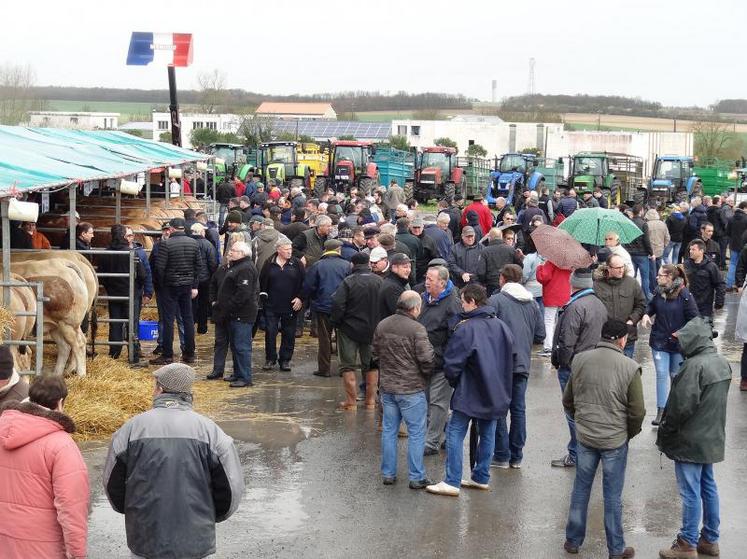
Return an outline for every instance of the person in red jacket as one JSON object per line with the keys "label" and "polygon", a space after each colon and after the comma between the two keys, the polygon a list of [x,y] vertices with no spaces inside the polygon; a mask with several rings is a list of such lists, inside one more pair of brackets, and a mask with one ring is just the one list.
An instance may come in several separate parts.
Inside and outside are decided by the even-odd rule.
{"label": "person in red jacket", "polygon": [[70,435],[76,430],[73,421],[61,411],[68,391],[63,379],[56,376],[46,376],[39,379],[29,388],[29,402],[7,402],[0,409],[0,487],[0,555],[5,559],[43,558],[48,559],[85,558],[87,554],[87,523],[89,496],[88,472],[80,451]]}
{"label": "person in red jacket", "polygon": [[559,268],[549,260],[536,267],[536,278],[543,288],[544,319],[546,332],[543,348],[539,355],[547,357],[551,355],[553,335],[559,309],[569,302],[571,293],[570,279],[571,271]]}
{"label": "person in red jacket", "polygon": [[468,212],[472,211],[476,212],[479,218],[479,224],[482,232],[485,234],[493,227],[493,215],[488,206],[483,203],[483,195],[478,193],[474,197],[472,203],[465,207],[462,213],[461,224],[462,228],[467,225],[467,216]]}

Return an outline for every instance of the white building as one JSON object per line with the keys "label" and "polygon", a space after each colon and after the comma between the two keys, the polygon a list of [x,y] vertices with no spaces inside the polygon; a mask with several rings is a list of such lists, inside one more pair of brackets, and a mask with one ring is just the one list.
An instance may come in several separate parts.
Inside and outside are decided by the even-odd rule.
{"label": "white building", "polygon": [[[221,133],[237,133],[242,122],[245,116],[233,114],[218,114],[180,113],[180,117],[182,128],[182,145],[186,148],[191,148],[190,137],[190,133],[193,129],[202,128],[206,128],[214,130]],[[153,139],[158,140],[161,134],[171,132],[171,120],[170,113],[166,112],[152,112],[152,121]]]}
{"label": "white building", "polygon": [[465,153],[470,145],[477,144],[482,146],[491,158],[507,152],[513,152],[528,148],[538,148],[544,152],[547,135],[562,132],[563,125],[559,123],[508,123],[496,116],[460,115],[448,120],[396,120],[392,122],[392,134],[406,137],[410,145],[419,148],[435,145],[435,140],[446,136],[457,143],[460,155]]}
{"label": "white building", "polygon": [[693,156],[694,139],[692,132],[645,132],[611,131],[565,131],[561,129],[558,133],[548,134],[546,157],[555,159],[568,157],[580,152],[588,151],[620,153],[643,158],[643,177],[649,176],[655,159],[657,155],[672,155]]}
{"label": "white building", "polygon": [[281,102],[262,102],[255,112],[256,116],[267,117],[277,119],[336,120],[337,116],[336,113],[330,103]]}
{"label": "white building", "polygon": [[28,113],[29,119],[28,126],[37,127],[64,128],[86,130],[113,129],[117,129],[120,113],[88,112],[48,111],[35,111]]}

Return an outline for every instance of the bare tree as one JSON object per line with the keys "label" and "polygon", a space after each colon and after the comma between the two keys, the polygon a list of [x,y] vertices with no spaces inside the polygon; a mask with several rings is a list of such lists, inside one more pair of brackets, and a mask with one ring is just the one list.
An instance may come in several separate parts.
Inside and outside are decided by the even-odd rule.
{"label": "bare tree", "polygon": [[255,147],[262,143],[273,139],[273,120],[267,117],[249,116],[244,116],[238,128],[239,134],[244,137],[246,145]]}
{"label": "bare tree", "polygon": [[227,96],[226,85],[226,77],[225,73],[217,69],[207,72],[203,72],[199,74],[197,79],[198,83],[199,100],[200,112],[211,114],[217,112],[220,107],[226,103]]}
{"label": "bare tree", "polygon": [[31,109],[34,102],[33,88],[35,81],[35,73],[30,65],[19,65],[5,64],[0,66],[0,124],[15,125],[27,121],[27,112]]}
{"label": "bare tree", "polygon": [[703,162],[714,159],[735,159],[741,155],[742,147],[741,139],[731,130],[729,125],[722,122],[710,120],[702,120],[693,123],[691,127],[694,137],[695,155]]}

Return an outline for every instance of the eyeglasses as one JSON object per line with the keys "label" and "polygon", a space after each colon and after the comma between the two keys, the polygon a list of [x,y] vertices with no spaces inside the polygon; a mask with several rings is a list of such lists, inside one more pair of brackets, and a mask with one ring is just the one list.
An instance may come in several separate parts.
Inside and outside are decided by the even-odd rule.
{"label": "eyeglasses", "polygon": [[659,274],[658,272],[657,277],[669,277],[669,274],[665,273],[664,274],[660,273]]}
{"label": "eyeglasses", "polygon": [[613,237],[605,237],[605,240],[608,241],[613,241],[616,239]]}
{"label": "eyeglasses", "polygon": [[620,270],[625,268],[625,265],[621,265],[623,266],[608,266],[609,269]]}

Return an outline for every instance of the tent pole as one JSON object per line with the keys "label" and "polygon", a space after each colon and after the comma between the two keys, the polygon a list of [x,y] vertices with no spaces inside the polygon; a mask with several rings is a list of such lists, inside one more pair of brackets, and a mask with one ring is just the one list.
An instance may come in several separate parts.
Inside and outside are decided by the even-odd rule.
{"label": "tent pole", "polygon": [[[4,282],[3,289],[3,305],[7,310],[10,305],[10,287],[7,283],[10,281],[11,265],[10,261],[11,259],[10,224],[8,214],[9,198],[2,198],[1,205],[2,231],[2,266],[3,264],[2,281]],[[10,330],[8,334],[10,337]]]}
{"label": "tent pole", "polygon": [[117,224],[121,223],[121,190],[120,188],[121,182],[116,184],[115,199],[115,221]]}
{"label": "tent pole", "polygon": [[151,198],[151,186],[150,173],[150,169],[145,171],[145,192],[146,212],[146,216],[150,218]]}
{"label": "tent pole", "polygon": [[76,215],[77,193],[77,185],[74,184],[69,187],[69,215],[68,219],[69,227],[69,250],[75,250],[76,242],[76,236],[77,220]]}

